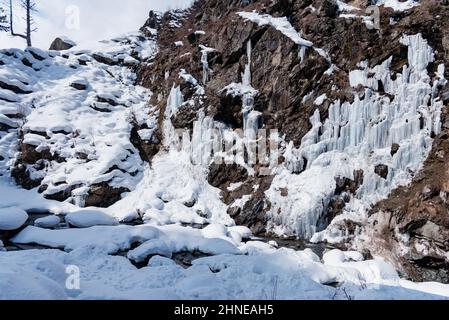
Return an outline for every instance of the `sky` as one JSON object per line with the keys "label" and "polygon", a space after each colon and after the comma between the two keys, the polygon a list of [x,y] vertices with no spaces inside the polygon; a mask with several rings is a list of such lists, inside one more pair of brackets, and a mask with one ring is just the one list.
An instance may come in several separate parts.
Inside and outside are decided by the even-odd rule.
{"label": "sky", "polygon": [[[36,0],[38,11],[35,16],[37,32],[33,34],[33,46],[47,50],[52,41],[59,36],[66,36],[79,44],[111,38],[128,32],[138,30],[144,23],[150,10],[166,11],[170,9],[187,7],[193,0]],[[26,45],[23,39],[10,37],[7,33],[0,33],[0,48],[6,48],[15,47],[22,48]],[[14,22],[16,32],[23,31],[24,25],[22,9],[18,7],[19,0],[13,0],[15,9]],[[8,9],[9,0],[0,0],[0,7]]]}

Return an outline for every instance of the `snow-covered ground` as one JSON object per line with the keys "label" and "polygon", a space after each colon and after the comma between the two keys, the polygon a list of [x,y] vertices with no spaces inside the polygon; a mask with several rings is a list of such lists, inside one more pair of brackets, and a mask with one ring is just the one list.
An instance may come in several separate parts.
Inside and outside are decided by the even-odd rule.
{"label": "snow-covered ground", "polygon": [[[211,225],[202,230],[174,225],[161,227],[145,226],[106,226],[81,229],[47,230],[29,226],[12,240],[17,243],[35,243],[66,250],[34,250],[7,252],[0,252],[0,299],[18,299],[22,298],[39,299],[212,299],[436,299],[449,298],[449,287],[436,283],[417,284],[400,279],[395,270],[380,258],[367,261],[357,252],[343,252],[335,250],[326,253],[322,261],[309,249],[298,251],[284,248],[278,249],[269,244],[257,241],[240,242],[242,237],[248,237],[246,228]],[[184,268],[170,259],[176,252],[195,251],[209,255],[193,261],[192,267]],[[148,265],[138,269],[130,261],[140,262],[151,256]],[[138,243],[142,245],[128,252],[127,257],[119,253]],[[73,276],[78,277],[72,284]]]}
{"label": "snow-covered ground", "polygon": [[98,61],[102,59],[110,60],[110,64],[121,63],[131,66],[139,62],[130,54],[136,54],[143,60],[150,58],[155,51],[154,41],[138,42],[138,35],[130,34],[123,38],[118,38],[113,41],[103,42],[96,51],[81,51],[75,50],[68,53],[48,52],[33,48],[25,51],[14,49],[0,51],[0,58],[5,65],[0,69],[0,87],[8,88],[0,91],[0,122],[13,129],[0,133],[0,150],[4,166],[0,169],[0,174],[9,175],[3,170],[10,165],[14,154],[9,141],[19,134],[15,128],[20,127],[20,135],[23,135],[23,144],[40,152],[46,152],[51,154],[44,167],[31,163],[25,164],[32,180],[44,179],[40,185],[45,186],[44,195],[51,196],[64,191],[71,194],[71,202],[80,205],[90,185],[108,182],[112,187],[133,190],[143,175],[143,164],[138,151],[131,143],[129,138],[132,127],[130,119],[135,118],[144,111],[150,92],[138,86],[134,86],[135,75],[127,68],[119,65],[107,65]]}

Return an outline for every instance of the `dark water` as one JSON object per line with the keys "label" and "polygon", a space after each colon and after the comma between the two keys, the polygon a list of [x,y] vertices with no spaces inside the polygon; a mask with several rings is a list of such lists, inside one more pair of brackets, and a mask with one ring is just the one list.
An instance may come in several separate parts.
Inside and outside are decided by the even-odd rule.
{"label": "dark water", "polygon": [[271,236],[265,236],[261,237],[255,237],[250,240],[262,241],[267,243],[271,241],[274,241],[278,244],[278,248],[288,248],[293,249],[298,251],[306,249],[310,249],[317,255],[322,258],[326,250],[336,249],[334,247],[328,244],[320,243],[312,243],[292,237],[290,238],[282,238]]}

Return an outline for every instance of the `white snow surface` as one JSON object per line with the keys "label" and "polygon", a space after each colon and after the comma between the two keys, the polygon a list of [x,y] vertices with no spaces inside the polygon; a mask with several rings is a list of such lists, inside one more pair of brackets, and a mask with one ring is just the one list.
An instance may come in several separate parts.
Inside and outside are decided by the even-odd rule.
{"label": "white snow surface", "polygon": [[347,12],[356,11],[360,9],[356,7],[346,3],[344,1],[338,0],[336,0],[339,12]]}
{"label": "white snow surface", "polygon": [[419,0],[408,0],[404,1],[394,0],[378,0],[375,5],[383,5],[386,7],[392,8],[396,11],[403,11],[408,10],[414,7],[419,5]]}
{"label": "white snow surface", "polygon": [[[411,9],[416,6],[418,6],[420,1],[418,0],[407,0],[403,1],[397,0],[379,0],[372,2],[372,3],[378,6],[382,5],[386,7],[391,8],[396,11],[405,11]],[[360,8],[359,8],[347,3],[348,1],[337,0],[337,4],[340,12],[346,13],[347,12],[360,11]]]}
{"label": "white snow surface", "polygon": [[57,226],[60,224],[61,220],[58,216],[54,215],[50,215],[52,216],[43,217],[43,218],[36,219],[34,224],[36,227],[47,228],[52,228]]}
{"label": "white snow surface", "polygon": [[299,33],[295,30],[286,17],[281,17],[277,18],[267,14],[259,14],[255,12],[238,12],[238,15],[245,19],[256,23],[260,26],[267,25],[273,26],[277,30],[289,38],[295,43],[300,46],[304,46],[309,47],[313,46],[313,43],[301,37]]}
{"label": "white snow surface", "polygon": [[97,210],[87,209],[83,209],[83,210],[72,212],[68,214],[65,218],[66,222],[75,227],[84,228],[95,226],[113,225],[117,225],[118,223],[114,218],[107,214],[103,212]]}
{"label": "white snow surface", "polygon": [[[109,226],[84,229],[46,230],[34,227],[28,227],[12,240],[18,243],[37,243],[57,248],[64,248],[66,252],[55,250],[33,250],[14,252],[0,252],[0,298],[17,299],[25,297],[32,299],[65,299],[69,298],[82,299],[188,299],[346,299],[443,299],[449,297],[449,286],[432,283],[416,284],[400,279],[394,269],[380,258],[363,262],[360,254],[343,252],[336,250],[327,253],[324,264],[310,249],[299,251],[284,248],[277,249],[266,243],[255,241],[236,243],[230,238],[204,238],[199,230],[178,226],[153,227],[149,226]],[[214,255],[194,260],[192,266],[186,269],[159,255],[168,256],[187,249],[194,250]],[[155,255],[150,261],[148,267],[138,269],[125,257],[111,254],[137,243],[143,244],[127,254],[135,261],[142,261],[149,255]],[[80,288],[76,290],[66,289],[67,266],[76,266],[81,270]],[[341,283],[341,287],[335,288],[325,284]],[[30,285],[24,281],[30,278],[37,279]]]}

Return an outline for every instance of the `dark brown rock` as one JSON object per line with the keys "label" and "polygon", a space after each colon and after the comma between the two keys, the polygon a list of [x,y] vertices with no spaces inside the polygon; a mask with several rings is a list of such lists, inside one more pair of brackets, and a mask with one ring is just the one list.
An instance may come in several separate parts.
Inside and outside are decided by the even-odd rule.
{"label": "dark brown rock", "polygon": [[112,106],[117,106],[118,104],[116,100],[108,97],[101,96],[97,96],[97,101],[99,102],[108,104]]}
{"label": "dark brown rock", "polygon": [[32,93],[32,91],[23,89],[18,86],[8,83],[1,81],[0,82],[0,88],[3,89],[13,91],[14,93],[21,94],[28,94]]}
{"label": "dark brown rock", "polygon": [[394,143],[391,148],[391,156],[394,156],[398,151],[400,147],[400,145],[396,143]]}
{"label": "dark brown rock", "polygon": [[327,223],[330,224],[334,218],[342,213],[344,208],[346,204],[346,202],[344,198],[340,196],[336,196],[338,197],[333,198],[330,203],[329,205],[328,212],[326,217],[327,219]]}
{"label": "dark brown rock", "polygon": [[338,12],[338,6],[336,0],[324,0],[321,9],[324,11],[325,15],[329,17],[334,18],[337,16]]}
{"label": "dark brown rock", "polygon": [[59,51],[68,50],[74,47],[75,46],[73,42],[72,41],[68,41],[62,38],[57,37],[52,43],[49,49],[50,50],[54,50]]}
{"label": "dark brown rock", "polygon": [[383,164],[378,164],[380,165],[375,166],[375,173],[384,179],[386,179],[388,175],[389,171],[389,170],[388,166]]}
{"label": "dark brown rock", "polygon": [[151,164],[152,158],[160,151],[161,134],[158,129],[155,131],[152,137],[151,141],[143,141],[138,133],[139,129],[146,129],[141,127],[134,121],[132,131],[131,129],[130,141],[139,152],[141,159]]}
{"label": "dark brown rock", "polygon": [[[72,196],[72,191],[82,186],[80,185],[74,185],[72,186],[67,186],[67,188],[59,192],[52,194],[45,194],[44,192],[44,198],[51,200],[59,201],[62,202],[66,200]],[[41,189],[38,191],[46,192],[41,190],[46,189],[44,186],[44,188],[39,188]]]}
{"label": "dark brown rock", "polygon": [[350,178],[341,177],[337,177],[335,178],[336,184],[335,195],[339,195],[343,193],[344,192],[349,192],[353,194],[355,194],[358,189],[363,183],[364,178],[364,174],[363,170],[355,170],[353,174],[354,176],[354,180],[348,179]]}
{"label": "dark brown rock", "polygon": [[424,200],[428,200],[439,195],[439,189],[434,186],[430,185],[426,185],[423,189],[421,194],[421,198]]}
{"label": "dark brown rock", "polygon": [[23,164],[19,163],[20,164],[15,164],[15,165],[11,170],[11,175],[19,185],[28,190],[34,189],[35,188],[39,186],[42,180],[41,179],[37,180],[35,180],[30,177],[30,173],[27,169],[27,166]]}
{"label": "dark brown rock", "polygon": [[93,53],[92,56],[95,60],[101,63],[112,66],[116,65],[120,62],[112,57],[110,57],[105,55]]}
{"label": "dark brown rock", "polygon": [[70,84],[70,86],[78,90],[83,91],[81,90],[86,90],[87,88],[87,84],[79,82],[74,82]]}
{"label": "dark brown rock", "polygon": [[149,13],[149,16],[146,22],[142,28],[143,31],[146,27],[153,29],[160,29],[161,19],[162,18],[159,13],[155,12],[152,9]]}
{"label": "dark brown rock", "polygon": [[248,174],[246,169],[235,163],[231,164],[221,163],[223,164],[212,164],[210,167],[208,177],[208,182],[213,186],[221,189],[225,186],[229,186],[230,184],[244,181],[247,178]]}
{"label": "dark brown rock", "polygon": [[85,200],[85,206],[88,207],[92,206],[106,208],[112,205],[121,199],[121,195],[126,192],[129,192],[130,190],[123,188],[115,188],[111,187],[108,183],[104,182],[96,185],[92,185],[88,194]]}

